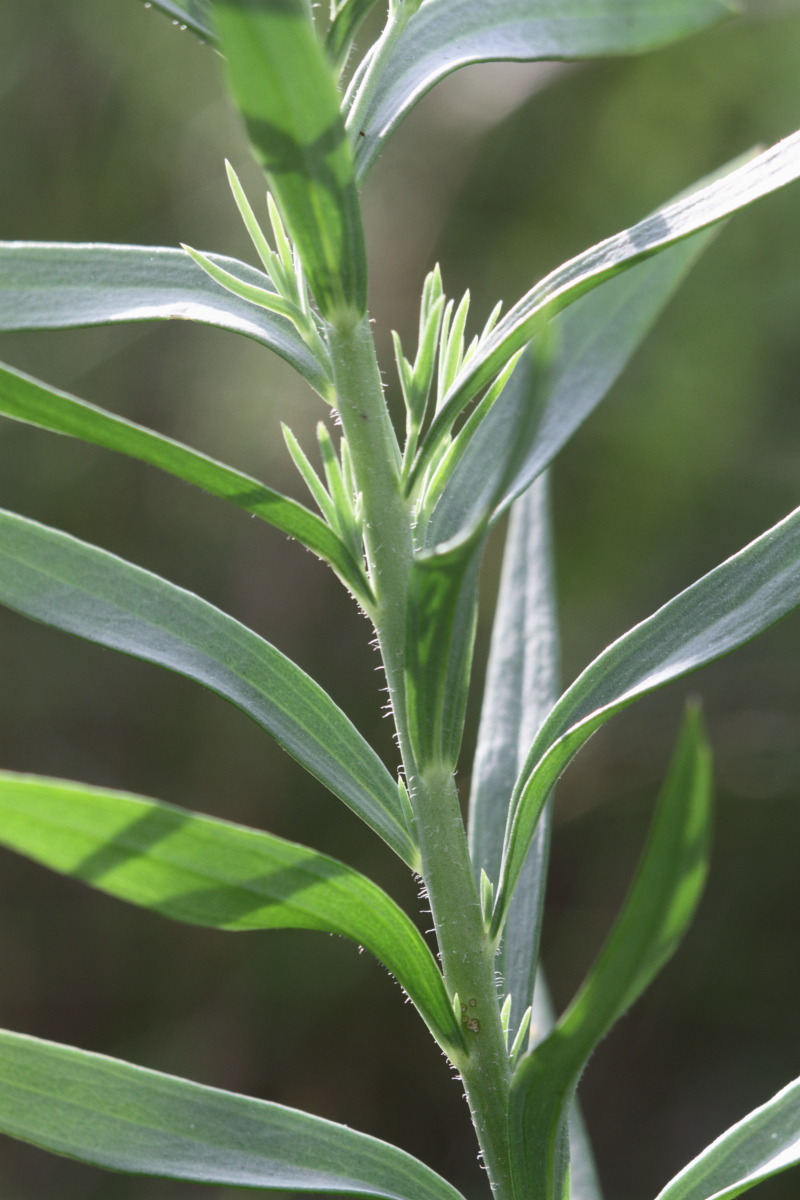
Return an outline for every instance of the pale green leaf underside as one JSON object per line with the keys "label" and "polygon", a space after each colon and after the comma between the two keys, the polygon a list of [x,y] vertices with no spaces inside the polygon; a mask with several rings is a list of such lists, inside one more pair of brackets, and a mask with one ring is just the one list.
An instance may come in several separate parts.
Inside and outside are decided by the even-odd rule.
{"label": "pale green leaf underside", "polygon": [[314,513],[256,480],[182,444],[44,384],[0,363],[0,414],[122,453],[159,468],[259,517],[296,540],[328,562],[360,599],[369,600],[369,588],[361,567],[333,531]]}
{"label": "pale green leaf underside", "polygon": [[677,947],[696,908],[706,876],[711,812],[711,759],[696,711],[688,713],[637,872],[619,919],[579,991],[550,1034],[521,1061],[513,1076],[509,1120],[516,1195],[562,1197],[566,1167],[562,1153],[566,1139],[569,1110],[578,1080],[595,1046],[652,980]]}
{"label": "pale green leaf underside", "polygon": [[297,927],[341,935],[365,947],[388,968],[408,994],[438,1041],[447,1049],[460,1044],[460,1032],[439,971],[419,932],[404,912],[377,885],[339,861],[268,834],[141,797],[61,781],[0,771],[0,843],[50,868],[79,879],[111,895],[184,922],[234,931]]}
{"label": "pale green leaf underside", "polygon": [[230,700],[266,729],[291,755],[366,821],[412,868],[416,868],[418,853],[407,829],[396,785],[383,764],[333,700],[304,672],[257,634],[195,595],[102,550],[13,513],[0,511],[0,602],[42,622],[165,667],[198,682]]}
{"label": "pale green leaf underside", "polygon": [[[154,320],[187,320],[207,324],[248,336],[286,359],[323,397],[330,398],[330,381],[289,320],[243,300],[213,281],[182,249],[116,245],[22,242],[0,242],[0,331],[59,329]],[[250,285],[274,292],[272,282],[260,271],[235,259],[212,254],[207,256],[216,264]]]}
{"label": "pale green leaf underside", "polygon": [[446,430],[451,428],[459,413],[503,368],[515,353],[524,347],[549,320],[604,281],[627,270],[647,258],[712,225],[758,199],[796,180],[800,174],[800,132],[795,133],[735,170],[694,191],[645,218],[642,222],[600,243],[556,269],[530,291],[499,322],[480,350],[470,358],[457,376],[429,430],[412,476],[412,482],[418,478]]}
{"label": "pale green leaf underside", "polygon": [[795,1080],[720,1136],[703,1151],[660,1192],[656,1200],[730,1200],[748,1191],[758,1183],[800,1162],[800,1080]]}
{"label": "pale green leaf underside", "polygon": [[227,1186],[295,1192],[343,1193],[395,1200],[461,1200],[458,1192],[423,1164],[397,1148],[346,1127],[293,1109],[206,1086],[92,1053],[9,1032],[0,1032],[0,1129],[14,1137],[97,1166],[125,1172]]}
{"label": "pale green leaf underside", "polygon": [[316,34],[307,0],[282,0],[266,4],[259,0],[214,0],[214,23],[226,62],[229,89],[245,121],[254,152],[266,172],[285,223],[300,256],[312,292],[323,316],[333,321],[362,315],[366,308],[366,257],[352,156],[339,109],[339,96],[329,62]]}
{"label": "pale green leaf underside", "polygon": [[640,697],[746,643],[800,604],[800,508],[705,576],[613,643],[584,671],[559,700],[535,740],[516,786],[494,921],[498,926],[519,873],[545,799],[557,778],[590,735],[608,719]]}
{"label": "pale green leaf underside", "polygon": [[731,10],[718,0],[535,0],[425,0],[398,34],[391,21],[382,43],[378,43],[374,71],[370,71],[353,98],[348,126],[356,150],[359,175],[364,175],[396,125],[427,91],[452,71],[472,63],[496,60],[516,61],[606,57],[612,55],[638,53],[695,32],[725,16]]}
{"label": "pale green leaf underside", "polygon": [[156,8],[172,18],[173,22],[190,29],[202,39],[209,41],[213,39],[213,33],[211,25],[211,0],[145,0],[146,6]]}

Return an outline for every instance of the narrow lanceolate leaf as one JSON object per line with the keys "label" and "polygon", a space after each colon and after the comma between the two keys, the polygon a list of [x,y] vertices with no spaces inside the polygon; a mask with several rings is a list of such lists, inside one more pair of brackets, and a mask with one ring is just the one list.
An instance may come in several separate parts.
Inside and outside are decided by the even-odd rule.
{"label": "narrow lanceolate leaf", "polygon": [[[472,63],[501,60],[512,61],[594,58],[622,54],[639,53],[693,33],[721,19],[731,10],[719,0],[671,0],[667,3],[646,2],[633,4],[628,0],[580,0],[567,6],[563,0],[426,0],[420,5],[398,5],[365,70],[357,73],[349,100],[351,110],[348,127],[356,149],[359,175],[364,175],[397,124],[425,93],[450,72]],[[409,7],[414,15],[405,20]]]}
{"label": "narrow lanceolate leaf", "polygon": [[[491,505],[493,521],[519,496],[549,464],[606,395],[688,271],[713,237],[714,230],[695,235],[596,287],[554,318],[549,327],[553,351],[544,381],[536,388],[529,351],[521,360],[503,391],[481,420],[477,409],[450,449],[456,464],[434,507],[427,531],[431,543],[451,538],[478,519]],[[510,478],[503,480],[507,463],[517,462]],[[460,439],[468,440],[467,448],[457,457]],[[439,472],[447,470],[447,459]]]}
{"label": "narrow lanceolate leaf", "polygon": [[174,23],[184,28],[190,29],[204,41],[213,41],[213,32],[211,22],[211,0],[145,0],[146,7],[154,7],[171,17]]}
{"label": "narrow lanceolate leaf", "polygon": [[233,931],[284,928],[317,930],[346,937],[369,949],[398,980],[445,1051],[459,1045],[462,1037],[438,968],[420,934],[404,912],[377,885],[339,861],[267,834],[145,798],[60,781],[0,771],[0,843],[46,866],[79,879],[111,895],[184,922]]}
{"label": "narrow lanceolate leaf", "polygon": [[155,575],[88,544],[12,513],[0,511],[0,602],[42,622],[165,667],[194,680],[230,700],[268,731],[291,755],[366,821],[414,869],[418,862],[417,849],[409,833],[395,783],[380,760],[336,704],[308,675],[257,634],[195,595]]}
{"label": "narrow lanceolate leaf", "polygon": [[513,355],[527,344],[554,316],[601,283],[719,221],[760,198],[796,180],[800,174],[800,131],[739,167],[670,204],[629,229],[605,240],[555,270],[524,296],[498,324],[477,353],[469,359],[455,379],[436,418],[429,429],[412,478],[418,478],[443,436],[469,401],[500,372]]}
{"label": "narrow lanceolate leaf", "polygon": [[333,74],[314,30],[310,7],[304,0],[287,0],[266,4],[261,0],[214,0],[215,25],[227,66],[231,92],[246,122],[252,146],[268,176],[284,220],[299,253],[314,296],[322,314],[334,323],[351,322],[366,310],[366,259],[352,157],[339,110],[339,100]]}
{"label": "narrow lanceolate leaf", "polygon": [[567,1200],[569,1176],[566,1155],[569,1110],[580,1075],[595,1046],[640,994],[675,951],[699,900],[706,874],[711,810],[711,763],[697,712],[689,712],[666,780],[639,867],[619,919],[580,990],[547,1038],[520,1062],[512,1081],[509,1121],[515,1194]]}
{"label": "narrow lanceolate leaf", "polygon": [[[559,648],[550,529],[548,482],[544,476],[513,506],[507,536],[472,778],[469,818],[470,852],[477,872],[483,868],[494,882],[499,878],[505,827],[514,786],[529,746],[558,694]],[[533,998],[550,839],[550,806],[539,823],[508,913],[498,959],[498,970],[503,978],[503,990],[511,996],[510,1039],[512,1043],[521,1020]]]}
{"label": "narrow lanceolate leaf", "polygon": [[800,604],[800,508],[684,591],[612,644],[579,676],[554,707],[535,740],[516,785],[506,843],[501,881],[495,908],[494,926],[499,929],[544,803],[556,779],[584,743],[608,719],[640,697],[748,642]]}
{"label": "narrow lanceolate leaf", "polygon": [[656,1200],[730,1200],[747,1192],[759,1182],[800,1163],[800,1078],[779,1092],[765,1104],[757,1108],[713,1142],[660,1192]]}
{"label": "narrow lanceolate leaf", "polygon": [[356,596],[369,603],[369,588],[361,566],[328,525],[302,505],[268,488],[255,479],[197,452],[182,444],[41,383],[0,363],[0,414],[117,451],[159,468],[216,496],[227,500],[263,519],[327,561]]}
{"label": "narrow lanceolate leaf", "polygon": [[413,564],[409,584],[406,648],[406,697],[409,731],[416,762],[420,769],[435,766],[452,770],[456,764],[463,734],[477,615],[479,562],[485,539],[484,530],[478,530],[464,540],[434,555],[418,555]]}
{"label": "narrow lanceolate leaf", "polygon": [[227,1186],[297,1192],[344,1193],[390,1200],[461,1200],[459,1193],[422,1163],[393,1146],[343,1126],[294,1109],[205,1086],[103,1056],[10,1032],[0,1032],[0,1129],[7,1134],[93,1165],[123,1172]]}

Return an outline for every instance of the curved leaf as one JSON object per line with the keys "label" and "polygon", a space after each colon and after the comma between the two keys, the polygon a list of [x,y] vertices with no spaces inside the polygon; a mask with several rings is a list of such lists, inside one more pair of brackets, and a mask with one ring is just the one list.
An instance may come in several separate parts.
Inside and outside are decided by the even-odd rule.
{"label": "curved leaf", "polygon": [[222,1185],[296,1192],[344,1193],[390,1200],[461,1200],[459,1193],[426,1166],[398,1148],[338,1124],[290,1108],[206,1086],[110,1058],[15,1033],[0,1031],[0,1130],[51,1151],[111,1170]]}
{"label": "curved leaf", "polygon": [[369,603],[369,587],[361,567],[341,540],[318,516],[298,503],[268,488],[255,479],[173,440],[56,389],[48,387],[21,372],[0,364],[0,414],[119,452],[159,468],[241,508],[259,517],[296,540],[330,564],[344,582],[365,605]]}
{"label": "curved leaf", "polygon": [[[518,61],[589,58],[638,53],[698,31],[731,12],[721,0],[671,0],[667,3],[632,3],[628,0],[580,0],[565,7],[564,0],[426,0],[420,5],[399,5],[354,91],[348,123],[356,150],[359,177],[365,174],[393,130],[412,107],[443,77],[468,64],[489,61]],[[417,9],[406,20],[407,8]]]}
{"label": "curved leaf", "polygon": [[100,549],[15,514],[0,510],[0,601],[34,619],[170,669],[200,683],[233,702],[270,733],[282,747],[358,814],[413,868],[418,866],[418,852],[408,830],[395,783],[377,756],[337,705],[308,675],[258,635],[197,596]]}
{"label": "curved leaf", "polygon": [[659,1194],[656,1200],[730,1200],[748,1191],[759,1182],[800,1163],[800,1080],[795,1080],[715,1140],[679,1173]]}
{"label": "curved leaf", "polygon": [[708,227],[766,195],[796,180],[800,175],[800,130],[744,164],[654,213],[636,225],[600,243],[556,269],[532,289],[501,319],[478,351],[468,359],[457,376],[427,434],[410,478],[416,482],[461,411],[548,322],[556,315],[599,284],[627,270],[647,258]]}
{"label": "curved leaf", "polygon": [[79,879],[111,895],[184,922],[233,931],[300,927],[344,936],[367,948],[396,977],[445,1051],[461,1044],[461,1035],[439,971],[428,947],[406,914],[377,885],[339,861],[271,835],[138,796],[49,779],[0,771],[0,843],[60,872]]}
{"label": "curved leaf", "polygon": [[211,25],[211,0],[146,0],[146,7],[155,7],[173,19],[174,23],[190,29],[204,41],[213,41],[213,31]]}
{"label": "curved leaf", "polygon": [[[244,301],[212,280],[183,250],[159,247],[31,242],[0,242],[0,331],[70,328],[151,320],[176,319],[196,321],[242,334],[272,349],[294,367],[327,401],[332,399],[330,380],[290,321],[259,306]],[[206,257],[250,286],[275,291],[271,281],[260,271],[234,259],[212,254]]]}
{"label": "curved leaf", "polygon": [[266,5],[262,0],[214,0],[215,23],[233,96],[244,118],[253,148],[266,173],[322,314],[334,323],[351,323],[366,311],[366,257],[352,157],[339,110],[339,99],[333,75],[314,28],[307,0],[281,0]]}
{"label": "curved leaf", "polygon": [[746,643],[800,604],[800,508],[684,591],[616,641],[589,665],[558,701],[537,736],[515,787],[493,924],[499,928],[548,793],[574,754],[605,721],[640,697]]}
{"label": "curved leaf", "polygon": [[689,711],[687,716],[631,890],[616,924],[580,990],[548,1036],[520,1062],[513,1076],[509,1116],[515,1195],[561,1198],[567,1195],[569,1173],[567,1169],[568,1117],[577,1082],[595,1046],[641,993],[675,951],[696,908],[706,877],[711,810],[711,759],[697,712]]}

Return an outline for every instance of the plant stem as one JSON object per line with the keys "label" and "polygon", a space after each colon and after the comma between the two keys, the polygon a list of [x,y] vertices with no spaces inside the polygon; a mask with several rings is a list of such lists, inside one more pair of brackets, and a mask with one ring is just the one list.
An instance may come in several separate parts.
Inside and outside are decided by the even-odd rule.
{"label": "plant stem", "polygon": [[367,561],[376,602],[370,613],[379,639],[413,811],[421,858],[421,871],[433,914],[445,983],[451,996],[458,994],[467,1049],[454,1060],[463,1082],[490,1181],[497,1200],[511,1200],[512,1192],[506,1119],[510,1081],[509,1062],[501,1026],[495,978],[495,946],[486,933],[476,888],[457,791],[451,774],[442,769],[418,770],[411,748],[405,713],[405,649],[408,584],[414,555],[410,506],[400,484],[400,451],[386,406],[369,323],[365,320],[354,327],[331,329],[329,338],[339,412],[350,452],[356,483],[362,493]]}

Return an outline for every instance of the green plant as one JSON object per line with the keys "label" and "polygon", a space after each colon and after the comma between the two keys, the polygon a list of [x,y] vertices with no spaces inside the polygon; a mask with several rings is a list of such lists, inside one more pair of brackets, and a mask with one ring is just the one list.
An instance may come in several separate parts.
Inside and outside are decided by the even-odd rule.
{"label": "green plant", "polygon": [[[407,427],[399,440],[386,406],[366,309],[366,267],[357,187],[387,136],[424,88],[465,62],[494,58],[578,57],[638,51],[700,28],[722,15],[718,3],[589,3],[564,20],[550,5],[439,0],[392,5],[386,30],[351,73],[343,101],[334,82],[369,6],[350,0],[333,7],[323,43],[303,0],[165,1],[156,5],[221,48],[231,89],[272,187],[268,239],[232,170],[231,188],[263,269],[195,251],[13,243],[0,244],[0,328],[57,328],[153,317],[185,316],[246,334],[282,355],[340,416],[340,443],[320,427],[321,478],[289,431],[286,444],[322,515],[180,444],[5,368],[0,372],[0,410],[8,416],[129,454],[233,502],[282,530],[328,562],[376,627],[404,769],[397,781],[330,698],[303,672],[261,638],[196,596],[83,542],[9,512],[0,515],[0,600],[29,616],[184,674],[232,700],[370,825],[424,882],[432,909],[442,969],[407,916],[372,882],[335,860],[270,836],[142,798],[6,772],[0,776],[0,841],[36,860],[173,918],[222,929],[293,927],[339,933],[370,949],[398,979],[463,1081],[491,1184],[497,1196],[590,1198],[599,1194],[574,1104],[575,1088],[592,1049],[673,952],[693,912],[705,874],[710,802],[709,757],[697,711],[689,710],[634,884],[614,932],[572,1003],[554,1024],[541,983],[534,992],[553,784],[592,732],[633,700],[746,642],[800,602],[799,510],[608,647],[559,698],[545,473],[549,463],[605,393],[721,220],[800,174],[800,134],[740,164],[553,272],[467,346],[468,301],[447,301],[438,270],[425,280],[414,360],[395,342]],[[14,1135],[98,1165],[203,1182],[297,1191],[348,1192],[413,1200],[458,1195],[443,1179],[396,1148],[312,1116],[7,1032],[0,1067],[0,1128]],[[661,1200],[700,1200],[735,1195],[798,1160],[796,1083],[732,1130],[662,1190]],[[466,831],[455,785],[469,684],[481,556],[491,529],[512,509]]]}

